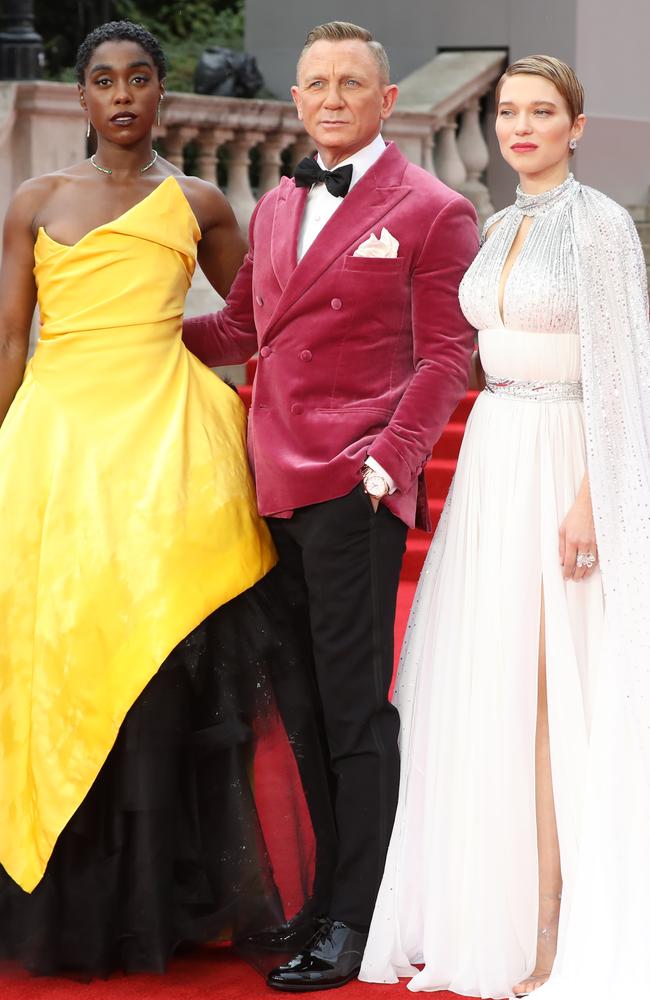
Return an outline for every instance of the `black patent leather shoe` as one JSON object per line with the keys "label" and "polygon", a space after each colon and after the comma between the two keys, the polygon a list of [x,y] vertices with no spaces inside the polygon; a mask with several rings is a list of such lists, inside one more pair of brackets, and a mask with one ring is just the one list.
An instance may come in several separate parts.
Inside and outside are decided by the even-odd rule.
{"label": "black patent leather shoe", "polygon": [[344,923],[327,918],[322,921],[319,929],[301,952],[288,962],[271,971],[267,978],[267,984],[274,989],[290,992],[302,992],[331,989],[342,986],[358,976],[368,935],[354,930]]}
{"label": "black patent leather shoe", "polygon": [[271,952],[279,952],[289,955],[306,946],[320,928],[324,918],[309,917],[299,922],[281,925],[277,927],[255,933],[237,942],[238,946],[244,949],[248,948]]}

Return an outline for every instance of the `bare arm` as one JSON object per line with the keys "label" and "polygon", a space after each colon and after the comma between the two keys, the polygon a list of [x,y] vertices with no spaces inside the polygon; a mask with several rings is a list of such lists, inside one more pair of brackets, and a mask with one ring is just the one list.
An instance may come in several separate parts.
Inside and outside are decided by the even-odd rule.
{"label": "bare arm", "polygon": [[257,335],[254,317],[252,289],[253,256],[252,239],[256,209],[250,223],[251,247],[248,253],[232,210],[221,194],[212,187],[213,195],[217,197],[219,205],[213,202],[213,216],[207,216],[207,227],[201,226],[204,234],[199,246],[199,262],[210,282],[223,297],[228,297],[226,307],[217,313],[186,319],[183,325],[183,339],[187,347],[202,361],[211,366],[240,363],[249,359],[257,349]]}
{"label": "bare arm", "polygon": [[8,209],[4,223],[2,265],[0,269],[0,423],[4,420],[23,378],[29,340],[29,332],[36,302],[36,287],[33,274],[34,258],[34,244],[33,223],[35,204],[34,184],[27,184],[17,191]]}
{"label": "bare arm", "polygon": [[203,234],[198,246],[198,261],[209,282],[224,299],[227,297],[237,272],[241,266],[247,247],[231,207],[223,195],[212,185],[201,185],[200,196],[197,200],[198,218]]}

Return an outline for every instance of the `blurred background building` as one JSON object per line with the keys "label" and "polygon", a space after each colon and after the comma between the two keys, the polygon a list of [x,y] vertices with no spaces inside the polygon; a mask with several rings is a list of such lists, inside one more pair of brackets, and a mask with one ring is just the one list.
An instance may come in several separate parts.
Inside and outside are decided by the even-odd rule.
{"label": "blurred background building", "polygon": [[[294,80],[295,58],[309,29],[323,20],[344,19],[367,26],[388,48],[394,81],[398,82],[442,52],[487,49],[505,50],[508,61],[533,53],[553,54],[574,66],[585,88],[589,125],[574,164],[581,180],[601,189],[626,205],[646,199],[650,179],[650,61],[647,54],[650,37],[650,3],[646,0],[436,0],[345,0],[328,4],[326,12],[319,0],[246,0],[246,46],[256,57],[270,91],[285,97]],[[490,192],[496,208],[512,201],[513,177],[495,158],[495,148],[490,140]],[[491,126],[485,132],[491,138]]]}
{"label": "blurred background building", "polygon": [[[143,23],[160,38],[169,60],[168,94],[155,138],[158,149],[180,168],[221,184],[244,231],[258,198],[313,149],[289,99],[297,58],[308,30],[325,19],[346,19],[367,26],[388,48],[394,81],[400,84],[399,105],[383,131],[411,159],[471,199],[481,220],[512,201],[516,179],[499,155],[494,136],[494,86],[507,63],[523,55],[542,52],[558,56],[574,66],[586,89],[589,124],[572,166],[579,179],[602,190],[631,209],[650,264],[650,61],[646,55],[650,32],[649,0],[331,0],[326,9],[316,0],[84,0],[0,0],[0,220],[14,190],[23,179],[79,162],[94,148],[88,144],[73,69],[76,47],[87,32],[105,19],[126,17]],[[256,58],[265,83],[253,98],[215,96],[193,92],[194,72],[203,49],[216,45],[246,50]],[[216,307],[218,298],[198,271],[188,303],[189,314]]]}

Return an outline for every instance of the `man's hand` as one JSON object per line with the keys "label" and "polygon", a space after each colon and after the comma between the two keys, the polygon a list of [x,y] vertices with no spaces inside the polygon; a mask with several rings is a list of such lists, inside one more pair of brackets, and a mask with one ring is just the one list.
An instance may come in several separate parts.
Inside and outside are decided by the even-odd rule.
{"label": "man's hand", "polygon": [[378,472],[374,465],[369,465],[365,464],[362,470],[362,486],[370,500],[374,511],[376,514],[382,498],[389,493],[390,489],[388,481],[385,477],[388,474]]}

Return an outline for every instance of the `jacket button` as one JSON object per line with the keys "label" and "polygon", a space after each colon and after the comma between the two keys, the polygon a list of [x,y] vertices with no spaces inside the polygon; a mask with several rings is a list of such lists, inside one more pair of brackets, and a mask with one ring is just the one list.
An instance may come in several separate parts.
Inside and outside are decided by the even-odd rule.
{"label": "jacket button", "polygon": [[255,299],[256,303],[259,307],[263,306],[264,302],[262,296],[258,294]]}
{"label": "jacket button", "polygon": [[263,346],[260,350],[260,356],[263,358],[267,358],[271,353],[271,348],[267,346]]}
{"label": "jacket button", "polygon": [[340,298],[333,298],[331,301],[331,308],[335,310],[340,310],[342,306],[342,302]]}
{"label": "jacket button", "polygon": [[313,356],[311,350],[303,350],[300,355],[300,359],[306,362],[311,362]]}
{"label": "jacket button", "polygon": [[303,412],[303,404],[295,402],[291,406],[291,413],[295,415],[301,415]]}

